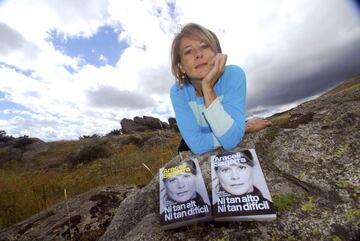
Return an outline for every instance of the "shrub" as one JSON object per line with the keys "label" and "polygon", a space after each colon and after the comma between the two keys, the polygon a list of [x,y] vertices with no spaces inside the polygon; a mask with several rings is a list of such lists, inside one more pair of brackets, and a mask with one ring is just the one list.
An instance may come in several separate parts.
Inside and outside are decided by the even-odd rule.
{"label": "shrub", "polygon": [[108,136],[112,136],[121,135],[122,134],[121,129],[115,129],[113,130],[107,134],[105,135]]}
{"label": "shrub", "polygon": [[15,141],[14,146],[16,148],[23,148],[27,145],[31,144],[35,142],[34,140],[25,135],[25,136],[17,138]]}
{"label": "shrub", "polygon": [[6,131],[2,130],[0,130],[0,142],[4,142],[5,143],[13,139],[14,137],[7,135]]}

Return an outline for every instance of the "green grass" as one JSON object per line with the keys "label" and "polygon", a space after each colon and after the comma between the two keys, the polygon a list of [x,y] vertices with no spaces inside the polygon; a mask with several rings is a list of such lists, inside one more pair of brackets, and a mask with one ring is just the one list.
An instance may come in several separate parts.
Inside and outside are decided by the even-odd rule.
{"label": "green grass", "polygon": [[290,193],[287,193],[283,194],[276,195],[273,197],[273,201],[277,211],[284,211],[291,210],[292,207],[299,202],[299,201],[294,194]]}
{"label": "green grass", "polygon": [[[144,163],[150,168],[153,173],[157,173],[159,168],[176,155],[176,149],[179,142],[179,138],[175,138],[166,144],[160,144],[153,147],[139,147],[133,144],[123,145],[110,145],[112,149],[112,155],[108,158],[98,159],[88,164],[81,164],[73,168],[61,169],[49,169],[37,170],[29,168],[20,168],[18,163],[9,166],[5,169],[0,169],[0,228],[4,228],[23,220],[38,212],[49,208],[54,204],[64,200],[64,189],[66,189],[69,197],[88,191],[96,187],[105,185],[126,184],[146,185],[153,178],[151,173],[141,164]],[[55,144],[49,148],[49,152],[41,157],[45,160],[51,156],[55,156],[64,158],[71,150],[75,149],[76,142],[63,142],[57,148]]]}
{"label": "green grass", "polygon": [[309,198],[308,196],[308,201],[302,205],[301,210],[304,212],[309,212],[313,211],[315,206],[314,203],[314,199],[311,195]]}

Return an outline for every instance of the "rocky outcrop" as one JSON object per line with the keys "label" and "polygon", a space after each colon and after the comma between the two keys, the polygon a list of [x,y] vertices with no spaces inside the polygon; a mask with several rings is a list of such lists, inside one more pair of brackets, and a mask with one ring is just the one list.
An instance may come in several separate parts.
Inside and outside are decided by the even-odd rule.
{"label": "rocky outcrop", "polygon": [[[165,241],[182,240],[293,240],[318,240],[322,241],[335,240],[359,240],[360,210],[360,96],[360,83],[348,90],[342,90],[330,96],[325,95],[318,99],[304,103],[290,111],[274,117],[272,126],[259,132],[247,135],[236,150],[255,147],[277,210],[277,220],[270,222],[209,222],[162,232],[159,222],[159,194],[158,175],[146,186],[140,189],[133,188],[131,194],[118,199],[118,207],[110,225],[104,225],[93,239],[87,238],[80,222],[87,219],[88,212],[82,213],[76,212],[89,197],[81,202],[71,200],[70,232],[74,235],[72,240],[100,240],[104,241],[119,240],[161,240]],[[65,205],[61,203],[62,215],[54,219],[45,219],[46,212],[0,232],[0,240],[68,240],[69,228]],[[220,149],[207,154],[195,156],[188,151],[174,157],[172,161],[196,157],[199,161],[206,184],[210,194],[210,164],[208,160],[211,154],[221,153]]]}
{"label": "rocky outcrop", "polygon": [[46,152],[48,149],[48,144],[45,142],[37,138],[21,137],[17,138],[13,138],[6,142],[0,143],[0,166],[10,161],[14,161],[27,162],[31,161],[33,157],[39,154]]}
{"label": "rocky outcrop", "polygon": [[136,186],[132,185],[119,185],[115,186],[98,188],[68,200],[68,204],[65,201],[52,207],[47,210],[35,215],[28,219],[13,226],[11,229],[0,231],[0,241],[6,241],[20,240],[27,241],[36,241],[75,240],[98,240],[106,230],[112,219],[120,203],[125,199],[129,197],[138,190]]}
{"label": "rocky outcrop", "polygon": [[143,132],[151,130],[158,130],[167,129],[169,128],[169,124],[165,122],[160,121],[158,118],[146,116],[143,116],[143,118],[139,117],[135,117],[134,120],[123,118],[120,123],[122,127],[122,129],[121,130],[123,134],[129,134],[137,132]]}
{"label": "rocky outcrop", "polygon": [[[360,150],[360,112],[360,88],[355,91],[340,93],[330,97],[323,97],[317,100],[305,103],[287,113],[277,117],[272,127],[247,136],[237,150],[245,148],[255,148],[262,165],[270,190],[277,208],[277,219],[272,222],[259,222],[203,223],[170,231],[161,231],[159,224],[159,216],[158,175],[154,178],[152,182],[132,196],[122,202],[111,224],[100,240],[104,241],[117,240],[294,240],[355,240],[360,222]],[[210,182],[210,165],[208,159],[210,155],[222,151],[218,150],[201,156],[196,156],[199,160],[208,190]],[[192,158],[191,152],[183,153],[183,158]],[[172,161],[177,161],[181,157],[177,156]]]}
{"label": "rocky outcrop", "polygon": [[176,120],[174,117],[170,117],[169,119],[168,117],[169,128],[175,130],[175,131],[179,131]]}

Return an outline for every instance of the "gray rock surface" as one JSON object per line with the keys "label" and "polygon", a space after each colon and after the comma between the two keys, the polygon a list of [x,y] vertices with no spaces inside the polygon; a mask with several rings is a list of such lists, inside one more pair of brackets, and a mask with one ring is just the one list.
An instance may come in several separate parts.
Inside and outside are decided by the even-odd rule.
{"label": "gray rock surface", "polygon": [[[130,190],[121,186],[109,196],[102,199],[107,205],[101,205],[117,212],[112,216],[97,215],[93,220],[89,211],[101,201],[91,201],[92,194],[80,200],[76,198],[68,203],[71,207],[70,228],[74,240],[99,240],[103,241],[120,240],[196,240],[228,241],[235,240],[269,240],[276,241],[309,240],[332,241],[359,240],[360,208],[360,86],[349,91],[341,91],[331,96],[326,96],[304,103],[288,112],[275,117],[273,126],[258,132],[246,136],[237,150],[248,148],[255,148],[260,161],[277,210],[277,220],[270,222],[208,222],[163,232],[159,225],[159,196],[158,175],[146,186],[140,189],[132,188]],[[14,226],[0,232],[0,240],[69,240],[68,220],[64,202],[51,211],[41,213]],[[211,155],[223,151],[221,149],[197,157],[188,152],[174,157],[172,161],[194,157],[198,158],[207,187],[210,194],[210,164],[208,159]],[[85,230],[95,230],[89,237]],[[89,223],[91,228],[86,228]]]}
{"label": "gray rock surface", "polygon": [[104,233],[120,203],[125,199],[133,194],[138,189],[133,185],[119,185],[108,187],[100,187],[68,200],[69,213],[67,210],[66,202],[65,201],[33,216],[28,219],[17,224],[8,229],[0,231],[0,241],[6,241],[20,240],[23,241],[43,241],[70,240],[70,231],[71,233],[71,240],[97,240]]}
{"label": "gray rock surface", "polygon": [[9,141],[5,143],[1,143],[0,148],[0,167],[10,161],[14,161],[14,160],[22,162],[28,162],[32,160],[34,156],[46,152],[48,149],[48,144],[45,142],[37,138],[21,137],[17,138],[13,138],[9,140]]}
{"label": "gray rock surface", "polygon": [[[360,214],[360,109],[360,93],[359,89],[353,92],[340,93],[330,97],[322,97],[316,100],[305,103],[285,114],[271,127],[254,134],[247,135],[243,142],[236,150],[240,150],[244,148],[255,148],[259,158],[277,209],[277,219],[272,222],[257,222],[203,223],[170,231],[161,231],[159,224],[159,218],[158,175],[150,183],[135,194],[122,202],[111,224],[100,240],[104,241],[115,240],[292,240],[356,240],[359,234]],[[210,155],[222,151],[218,150],[201,156],[196,156],[199,160],[206,184],[209,191],[210,177],[210,165],[208,159]],[[183,158],[193,157],[190,152],[185,152]],[[177,156],[172,161],[177,161],[181,157]]]}
{"label": "gray rock surface", "polygon": [[134,120],[123,118],[120,123],[122,127],[122,129],[121,130],[123,134],[129,134],[137,132],[142,132],[152,130],[158,130],[167,129],[169,128],[169,124],[165,122],[160,121],[158,118],[146,116],[143,116],[143,118],[139,117],[134,117]]}

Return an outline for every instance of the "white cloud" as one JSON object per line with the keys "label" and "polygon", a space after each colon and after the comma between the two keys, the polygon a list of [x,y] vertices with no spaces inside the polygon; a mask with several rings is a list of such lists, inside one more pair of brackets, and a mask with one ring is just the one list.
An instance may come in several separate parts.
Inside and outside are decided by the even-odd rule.
{"label": "white cloud", "polygon": [[[228,63],[242,66],[246,70],[248,81],[248,96],[252,109],[249,113],[258,113],[263,104],[262,112],[270,107],[262,103],[272,103],[274,109],[282,109],[287,100],[292,102],[296,100],[282,96],[282,90],[305,81],[311,81],[318,72],[325,71],[339,59],[343,62],[353,53],[358,53],[353,48],[360,39],[360,20],[349,2],[340,0],[304,1],[267,1],[263,0],[245,1],[225,1],[220,4],[214,1],[171,1],[153,0],[141,1],[111,0],[45,1],[16,0],[3,2],[0,8],[0,63],[7,64],[0,67],[0,90],[8,94],[3,99],[12,101],[28,108],[27,112],[4,109],[16,117],[6,120],[0,120],[0,129],[5,129],[10,133],[25,133],[45,139],[72,139],[85,134],[106,133],[115,128],[120,128],[120,119],[144,115],[152,115],[164,120],[173,115],[168,91],[174,80],[170,71],[170,46],[174,32],[178,31],[181,24],[189,22],[197,22],[212,30],[219,36],[224,52],[229,55]],[[57,50],[48,40],[50,31],[55,31],[66,37],[91,37],[102,25],[110,25],[121,30],[118,40],[126,40],[129,45],[124,51],[115,66],[106,65],[101,67],[89,65],[80,58],[72,58]],[[94,47],[93,52],[98,54],[100,61],[107,63],[106,57]],[[302,99],[311,94],[309,89],[304,88],[298,98]],[[31,75],[27,76],[8,65],[24,70],[32,70]],[[71,66],[75,73],[70,72],[63,66]],[[100,98],[99,93],[107,98]]]}

